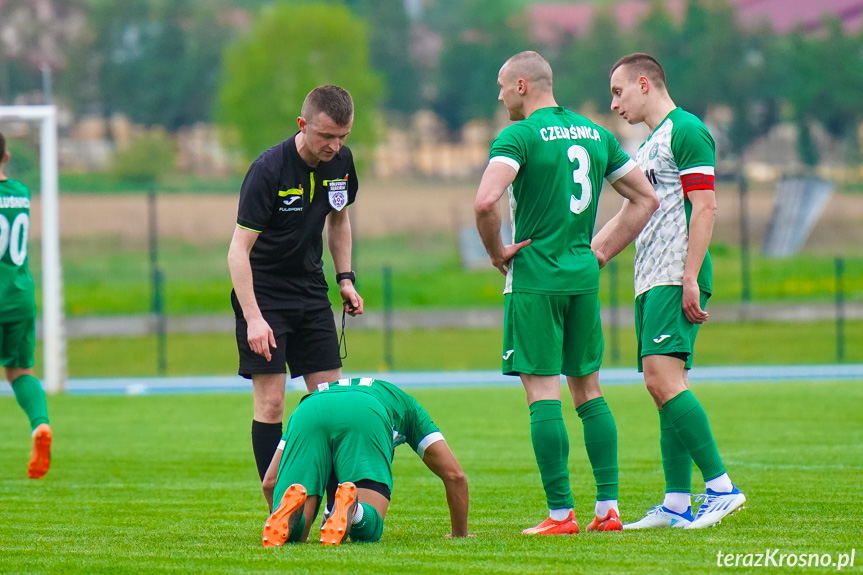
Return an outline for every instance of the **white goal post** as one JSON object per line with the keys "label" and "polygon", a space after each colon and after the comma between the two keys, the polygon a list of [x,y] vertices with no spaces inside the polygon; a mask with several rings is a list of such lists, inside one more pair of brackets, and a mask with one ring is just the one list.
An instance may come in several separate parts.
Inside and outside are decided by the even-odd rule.
{"label": "white goal post", "polygon": [[42,232],[42,281],[43,299],[42,320],[44,371],[42,381],[47,392],[56,393],[65,389],[67,372],[62,293],[62,272],[60,258],[58,180],[57,111],[54,105],[35,106],[0,106],[0,119],[40,121],[40,153]]}

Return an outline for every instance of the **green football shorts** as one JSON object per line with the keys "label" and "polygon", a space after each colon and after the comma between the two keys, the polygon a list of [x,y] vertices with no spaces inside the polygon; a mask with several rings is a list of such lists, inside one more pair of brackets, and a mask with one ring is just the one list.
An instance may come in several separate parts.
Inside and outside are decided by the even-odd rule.
{"label": "green football shorts", "polygon": [[[635,302],[635,323],[637,343],[637,360],[639,373],[643,371],[642,358],[649,355],[667,355],[678,356],[684,360],[686,369],[691,368],[694,352],[695,341],[700,325],[689,322],[682,309],[682,286],[672,285],[654,287],[638,296]],[[702,290],[700,297],[700,305],[704,310],[710,295]]]}
{"label": "green football shorts", "polygon": [[10,322],[0,323],[0,365],[12,368],[30,368],[34,366],[35,335],[36,317],[32,316],[25,319]]}
{"label": "green football shorts", "polygon": [[505,305],[502,372],[506,375],[518,374],[583,376],[598,371],[603,357],[604,343],[601,325],[598,293],[571,295],[550,295],[526,293],[507,293],[505,297]]}
{"label": "green football shorts", "polygon": [[339,482],[355,482],[364,479],[380,482],[392,489],[393,428],[385,407],[371,395],[362,392],[332,389],[307,396],[299,405],[290,418],[284,437],[285,444],[274,493],[276,505],[290,485],[300,482],[307,490],[308,495],[323,496],[330,473],[334,470]]}

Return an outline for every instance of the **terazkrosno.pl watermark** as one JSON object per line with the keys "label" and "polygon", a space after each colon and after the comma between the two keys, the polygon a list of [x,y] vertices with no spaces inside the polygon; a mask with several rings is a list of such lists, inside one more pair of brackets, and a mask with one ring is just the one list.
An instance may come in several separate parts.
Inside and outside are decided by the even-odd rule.
{"label": "terazkrosno.pl watermark", "polygon": [[717,554],[717,567],[789,567],[793,568],[822,567],[834,567],[837,571],[847,567],[852,569],[855,564],[855,557],[856,549],[851,549],[849,553],[840,553],[836,557],[828,553],[821,554],[817,553],[785,553],[778,549],[767,548],[764,552],[744,553],[725,553],[720,550]]}

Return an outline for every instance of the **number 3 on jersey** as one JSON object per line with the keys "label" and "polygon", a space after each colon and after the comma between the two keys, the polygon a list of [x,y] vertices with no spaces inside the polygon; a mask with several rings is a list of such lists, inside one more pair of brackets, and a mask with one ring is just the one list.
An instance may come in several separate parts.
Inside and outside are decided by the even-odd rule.
{"label": "number 3 on jersey", "polygon": [[589,179],[590,158],[586,149],[579,145],[573,145],[568,148],[567,153],[570,162],[578,162],[577,168],[573,170],[573,182],[581,186],[581,193],[580,198],[576,198],[574,194],[570,196],[570,209],[573,213],[578,214],[582,213],[590,204],[592,197],[592,185]]}
{"label": "number 3 on jersey", "polygon": [[8,219],[0,213],[0,259],[4,256],[8,246],[10,258],[15,265],[19,266],[23,264],[27,255],[27,241],[29,230],[29,216],[25,213],[19,213],[10,226]]}

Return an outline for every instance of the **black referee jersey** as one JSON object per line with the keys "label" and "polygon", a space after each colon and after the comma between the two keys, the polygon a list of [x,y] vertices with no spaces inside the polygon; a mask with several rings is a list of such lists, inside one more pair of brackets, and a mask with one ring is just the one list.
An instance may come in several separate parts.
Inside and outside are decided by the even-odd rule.
{"label": "black referee jersey", "polygon": [[245,177],[240,193],[237,225],[260,233],[250,253],[250,262],[256,283],[258,274],[298,278],[322,274],[323,229],[327,215],[337,207],[344,208],[354,202],[359,187],[351,150],[344,145],[331,161],[319,163],[315,168],[309,167],[299,155],[295,141],[296,135],[266,150],[252,164]]}

